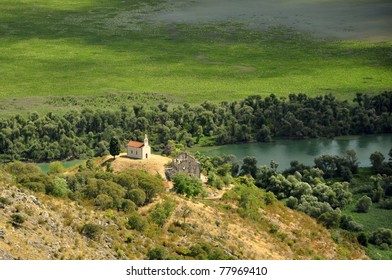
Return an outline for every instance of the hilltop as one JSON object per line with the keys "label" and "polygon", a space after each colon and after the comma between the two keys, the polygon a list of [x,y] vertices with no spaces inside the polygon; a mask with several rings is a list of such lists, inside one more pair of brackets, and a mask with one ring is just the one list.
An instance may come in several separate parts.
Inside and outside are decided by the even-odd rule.
{"label": "hilltop", "polygon": [[114,159],[110,155],[103,157],[101,165],[105,164],[107,162],[111,162],[111,167],[114,172],[119,172],[128,169],[132,169],[145,170],[149,172],[150,174],[154,175],[159,174],[163,178],[165,178],[165,165],[171,162],[170,158],[154,154],[151,154],[151,158],[141,160],[131,159],[125,155],[127,153],[122,153]]}

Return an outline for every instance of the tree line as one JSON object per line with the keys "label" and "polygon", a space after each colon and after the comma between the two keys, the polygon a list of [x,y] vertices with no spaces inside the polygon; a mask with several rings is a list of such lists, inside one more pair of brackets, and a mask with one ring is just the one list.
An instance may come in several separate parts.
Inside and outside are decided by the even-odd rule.
{"label": "tree line", "polygon": [[46,161],[63,159],[84,158],[109,154],[110,141],[113,136],[117,137],[124,146],[129,139],[142,141],[146,132],[155,151],[170,151],[167,146],[170,140],[188,147],[195,144],[206,145],[216,145],[254,141],[267,142],[277,137],[298,138],[331,137],[350,134],[392,133],[392,91],[373,96],[358,93],[352,102],[338,100],[331,94],[315,97],[310,97],[304,94],[291,94],[287,97],[279,98],[272,94],[264,98],[258,95],[253,95],[241,101],[214,103],[206,101],[200,105],[191,106],[187,103],[173,106],[166,103],[155,105],[137,104],[128,107],[125,103],[120,109],[111,111],[87,108],[80,110],[71,110],[62,116],[51,112],[44,115],[32,112],[27,116],[17,115],[0,119],[0,154],[4,161],[21,160]]}

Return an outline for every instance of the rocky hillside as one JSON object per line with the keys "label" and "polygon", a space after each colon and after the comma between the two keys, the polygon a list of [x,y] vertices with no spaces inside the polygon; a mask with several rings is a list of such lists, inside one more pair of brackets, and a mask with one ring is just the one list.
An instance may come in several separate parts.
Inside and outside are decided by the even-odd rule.
{"label": "rocky hillside", "polygon": [[[111,210],[101,211],[88,204],[78,204],[66,198],[57,198],[39,193],[35,193],[15,185],[3,175],[0,185],[0,259],[145,259],[153,257],[171,259],[227,258],[234,259],[362,259],[366,257],[362,249],[355,243],[349,241],[346,237],[331,233],[310,217],[287,208],[278,201],[259,210],[260,219],[257,221],[241,216],[237,210],[239,206],[231,199],[218,196],[197,200],[186,199],[173,193],[165,193],[147,206],[138,208],[137,213],[132,214]],[[152,212],[165,201],[169,201],[173,207],[165,222],[159,225],[151,222]],[[132,215],[137,215],[147,222],[143,229],[130,229],[128,221]]]}

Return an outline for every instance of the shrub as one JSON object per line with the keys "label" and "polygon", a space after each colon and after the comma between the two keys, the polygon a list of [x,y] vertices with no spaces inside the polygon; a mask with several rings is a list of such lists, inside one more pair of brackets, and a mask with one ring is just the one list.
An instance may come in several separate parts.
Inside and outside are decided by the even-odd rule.
{"label": "shrub", "polygon": [[343,215],[340,220],[340,226],[341,228],[346,230],[358,232],[363,230],[363,225],[354,221],[352,217],[352,216],[347,215]]}
{"label": "shrub", "polygon": [[59,161],[54,161],[56,162],[51,162],[49,165],[48,174],[59,174],[64,172],[64,168],[61,162]]}
{"label": "shrub", "polygon": [[65,197],[70,191],[69,187],[68,189],[67,181],[63,178],[58,177],[54,177],[46,189],[46,192],[51,194],[57,197]]}
{"label": "shrub", "polygon": [[372,201],[373,203],[377,203],[380,202],[380,201],[384,195],[384,191],[382,187],[378,186],[377,188],[373,189],[371,193],[372,195]]}
{"label": "shrub", "polygon": [[168,259],[169,256],[167,250],[163,247],[162,246],[149,250],[149,253],[148,251],[147,256],[148,260],[164,260]]}
{"label": "shrub", "polygon": [[99,209],[104,210],[108,209],[113,207],[113,198],[105,194],[99,194],[94,200],[95,205],[98,206]]}
{"label": "shrub", "polygon": [[270,205],[277,201],[276,197],[273,192],[269,192],[271,191],[267,192],[264,196],[265,203],[268,205]]}
{"label": "shrub", "polygon": [[366,195],[363,195],[358,201],[356,205],[356,211],[360,213],[366,213],[369,211],[371,204],[372,206],[372,202],[371,198]]}
{"label": "shrub", "polygon": [[44,193],[46,192],[46,188],[45,184],[44,184],[40,182],[26,182],[28,183],[24,183],[23,186],[35,192],[40,192]]}
{"label": "shrub", "polygon": [[137,214],[134,214],[128,218],[127,225],[130,229],[136,230],[141,232],[142,231],[146,228],[147,224],[147,222],[144,218]]}
{"label": "shrub", "polygon": [[387,198],[380,201],[380,207],[386,209],[392,209],[392,198]]}
{"label": "shrub", "polygon": [[368,237],[366,233],[364,232],[360,232],[357,237],[357,239],[359,243],[360,244],[364,246],[368,246]]}
{"label": "shrub", "polygon": [[167,200],[162,204],[157,204],[157,205],[151,212],[151,217],[152,221],[158,225],[158,226],[163,227],[163,226],[171,215],[174,209],[175,205],[175,203],[171,201]]}
{"label": "shrub", "polygon": [[133,242],[134,238],[132,235],[128,235],[126,238],[125,243],[129,243],[128,244]]}
{"label": "shrub", "polygon": [[10,205],[11,203],[11,202],[8,198],[2,197],[0,197],[0,208],[4,208],[5,205]]}
{"label": "shrub", "polygon": [[233,257],[229,255],[224,251],[221,248],[213,246],[208,243],[204,242],[200,242],[190,247],[189,252],[187,255],[194,258],[194,259],[201,260],[229,260],[233,259]]}
{"label": "shrub", "polygon": [[286,202],[286,206],[292,209],[296,209],[298,205],[298,199],[292,196],[290,196]]}
{"label": "shrub", "polygon": [[132,201],[138,206],[142,206],[145,202],[146,200],[146,196],[145,192],[141,189],[133,189],[128,192],[127,193],[126,197]]}
{"label": "shrub", "polygon": [[173,176],[173,180],[174,184],[173,189],[175,192],[180,194],[184,194],[189,197],[191,197],[196,196],[202,192],[202,184],[201,180],[197,178],[192,176],[189,176],[185,173],[179,172]]}
{"label": "shrub", "polygon": [[322,214],[328,212],[333,211],[333,210],[329,203],[325,202],[319,202],[317,198],[311,195],[305,195],[307,196],[302,196],[300,201],[301,203],[299,204],[297,209],[307,214],[312,217],[317,218]]}
{"label": "shrub", "polygon": [[18,226],[24,223],[25,222],[25,218],[22,215],[18,214],[13,214],[11,217],[11,223],[14,225]]}
{"label": "shrub", "polygon": [[132,201],[128,199],[124,199],[121,204],[121,210],[122,210],[127,213],[129,213],[135,211],[137,209],[137,205]]}
{"label": "shrub", "polygon": [[338,227],[340,220],[340,211],[334,210],[336,211],[332,211],[321,214],[318,218],[318,219],[325,227],[330,228],[334,228]]}
{"label": "shrub", "polygon": [[387,245],[392,245],[392,229],[380,228],[373,232],[369,239],[369,242],[376,245],[380,245],[384,243],[389,244]]}
{"label": "shrub", "polygon": [[95,224],[88,223],[84,225],[81,230],[81,233],[87,237],[94,240],[98,239],[98,238],[102,232],[102,230],[100,226]]}
{"label": "shrub", "polygon": [[163,207],[161,204],[158,204],[151,212],[150,214],[152,221],[158,225],[158,226],[163,227],[163,226],[166,222],[168,217],[167,216]]}

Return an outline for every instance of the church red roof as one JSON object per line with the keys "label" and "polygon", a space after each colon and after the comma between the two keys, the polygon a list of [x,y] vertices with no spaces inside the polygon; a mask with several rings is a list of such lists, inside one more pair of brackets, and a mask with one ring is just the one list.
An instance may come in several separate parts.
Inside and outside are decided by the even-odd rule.
{"label": "church red roof", "polygon": [[144,144],[143,142],[131,141],[127,144],[128,147],[141,148],[145,145]]}

